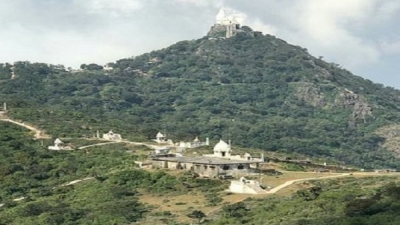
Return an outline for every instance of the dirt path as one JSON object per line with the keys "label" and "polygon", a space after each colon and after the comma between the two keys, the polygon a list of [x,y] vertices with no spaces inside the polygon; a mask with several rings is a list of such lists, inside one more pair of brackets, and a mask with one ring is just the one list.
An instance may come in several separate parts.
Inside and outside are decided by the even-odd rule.
{"label": "dirt path", "polygon": [[336,178],[345,176],[349,176],[351,174],[347,173],[344,173],[344,174],[328,176],[324,177],[312,178],[308,178],[292,180],[285,182],[285,183],[278,186],[266,192],[268,194],[273,194],[284,188],[285,188],[297,182],[312,180],[318,180],[323,179]]}
{"label": "dirt path", "polygon": [[85,146],[78,147],[79,150],[88,148],[98,146],[113,144],[122,143],[120,142],[107,142],[103,143],[99,143]]}
{"label": "dirt path", "polygon": [[0,121],[10,122],[11,123],[21,126],[34,132],[35,132],[35,135],[34,135],[36,139],[47,139],[52,138],[46,134],[45,133],[45,132],[25,123],[16,121],[11,119],[5,118],[2,119],[0,119]]}
{"label": "dirt path", "polygon": [[121,141],[112,141],[103,143],[99,143],[85,146],[78,147],[79,150],[88,148],[98,146],[113,144],[124,143],[126,143],[134,145],[144,145],[150,148],[155,149],[161,148],[164,147],[172,147],[170,146],[161,146],[149,144],[141,142],[134,142],[123,140]]}

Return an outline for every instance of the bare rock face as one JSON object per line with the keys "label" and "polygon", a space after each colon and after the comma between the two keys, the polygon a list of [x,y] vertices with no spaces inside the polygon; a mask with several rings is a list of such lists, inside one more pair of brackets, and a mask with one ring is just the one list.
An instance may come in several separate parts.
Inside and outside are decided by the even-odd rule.
{"label": "bare rock face", "polygon": [[225,37],[227,29],[226,26],[218,24],[216,24],[212,26],[210,30],[207,34],[207,36],[212,37]]}
{"label": "bare rock face", "polygon": [[397,158],[400,158],[400,125],[398,124],[394,124],[396,125],[391,125],[379,128],[375,133],[382,137],[386,140],[382,143],[382,147],[394,153]]}
{"label": "bare rock face", "polygon": [[320,91],[319,87],[318,87],[312,83],[304,82],[300,82],[293,84],[295,86],[296,94],[297,98],[298,98],[315,107],[321,107],[325,106],[326,103],[324,94]]}
{"label": "bare rock face", "polygon": [[361,122],[366,122],[367,117],[372,116],[372,109],[369,105],[365,98],[362,96],[360,96],[351,91],[347,89],[346,89],[338,95],[335,101],[336,104],[338,104],[342,105],[347,108],[351,108],[353,112],[352,113],[349,123],[350,126],[354,126]]}

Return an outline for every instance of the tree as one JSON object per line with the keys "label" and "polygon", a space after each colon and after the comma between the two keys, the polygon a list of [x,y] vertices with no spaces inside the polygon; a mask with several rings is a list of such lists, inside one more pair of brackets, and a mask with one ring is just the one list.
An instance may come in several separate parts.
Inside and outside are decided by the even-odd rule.
{"label": "tree", "polygon": [[198,224],[201,224],[201,220],[205,217],[206,217],[205,213],[199,210],[194,210],[193,212],[187,215],[189,218],[193,219],[197,219]]}

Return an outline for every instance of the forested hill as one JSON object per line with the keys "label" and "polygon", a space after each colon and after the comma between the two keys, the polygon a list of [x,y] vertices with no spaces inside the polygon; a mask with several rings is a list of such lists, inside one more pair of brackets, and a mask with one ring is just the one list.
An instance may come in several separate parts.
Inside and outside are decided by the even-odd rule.
{"label": "forested hill", "polygon": [[105,131],[112,129],[126,137],[152,139],[158,130],[166,130],[170,138],[178,140],[210,137],[214,142],[220,138],[232,140],[233,145],[276,151],[295,152],[315,157],[325,157],[366,168],[379,167],[400,167],[396,146],[387,143],[395,143],[397,129],[396,124],[400,122],[400,92],[354,75],[337,65],[312,56],[303,48],[291,45],[271,35],[263,35],[245,26],[238,35],[228,39],[209,36],[196,40],[179,42],[167,48],[132,58],[122,59],[108,65],[114,69],[104,69],[96,64],[82,65],[82,71],[70,71],[61,66],[24,62],[0,65],[0,99],[8,102],[11,117],[39,125],[55,137],[92,136],[95,130]]}

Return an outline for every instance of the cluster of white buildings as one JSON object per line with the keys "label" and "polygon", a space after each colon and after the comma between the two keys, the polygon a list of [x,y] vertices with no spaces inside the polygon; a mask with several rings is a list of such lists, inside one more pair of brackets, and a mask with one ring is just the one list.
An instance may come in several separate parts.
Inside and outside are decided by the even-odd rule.
{"label": "cluster of white buildings", "polygon": [[160,144],[165,144],[170,145],[176,147],[178,151],[182,151],[185,149],[190,148],[195,148],[205,146],[209,146],[209,137],[208,139],[207,137],[205,142],[200,141],[198,137],[195,138],[192,142],[188,142],[180,141],[176,143],[174,143],[172,139],[167,139],[167,136],[164,134],[160,132],[159,131],[156,135],[156,139],[154,139],[152,140]]}

